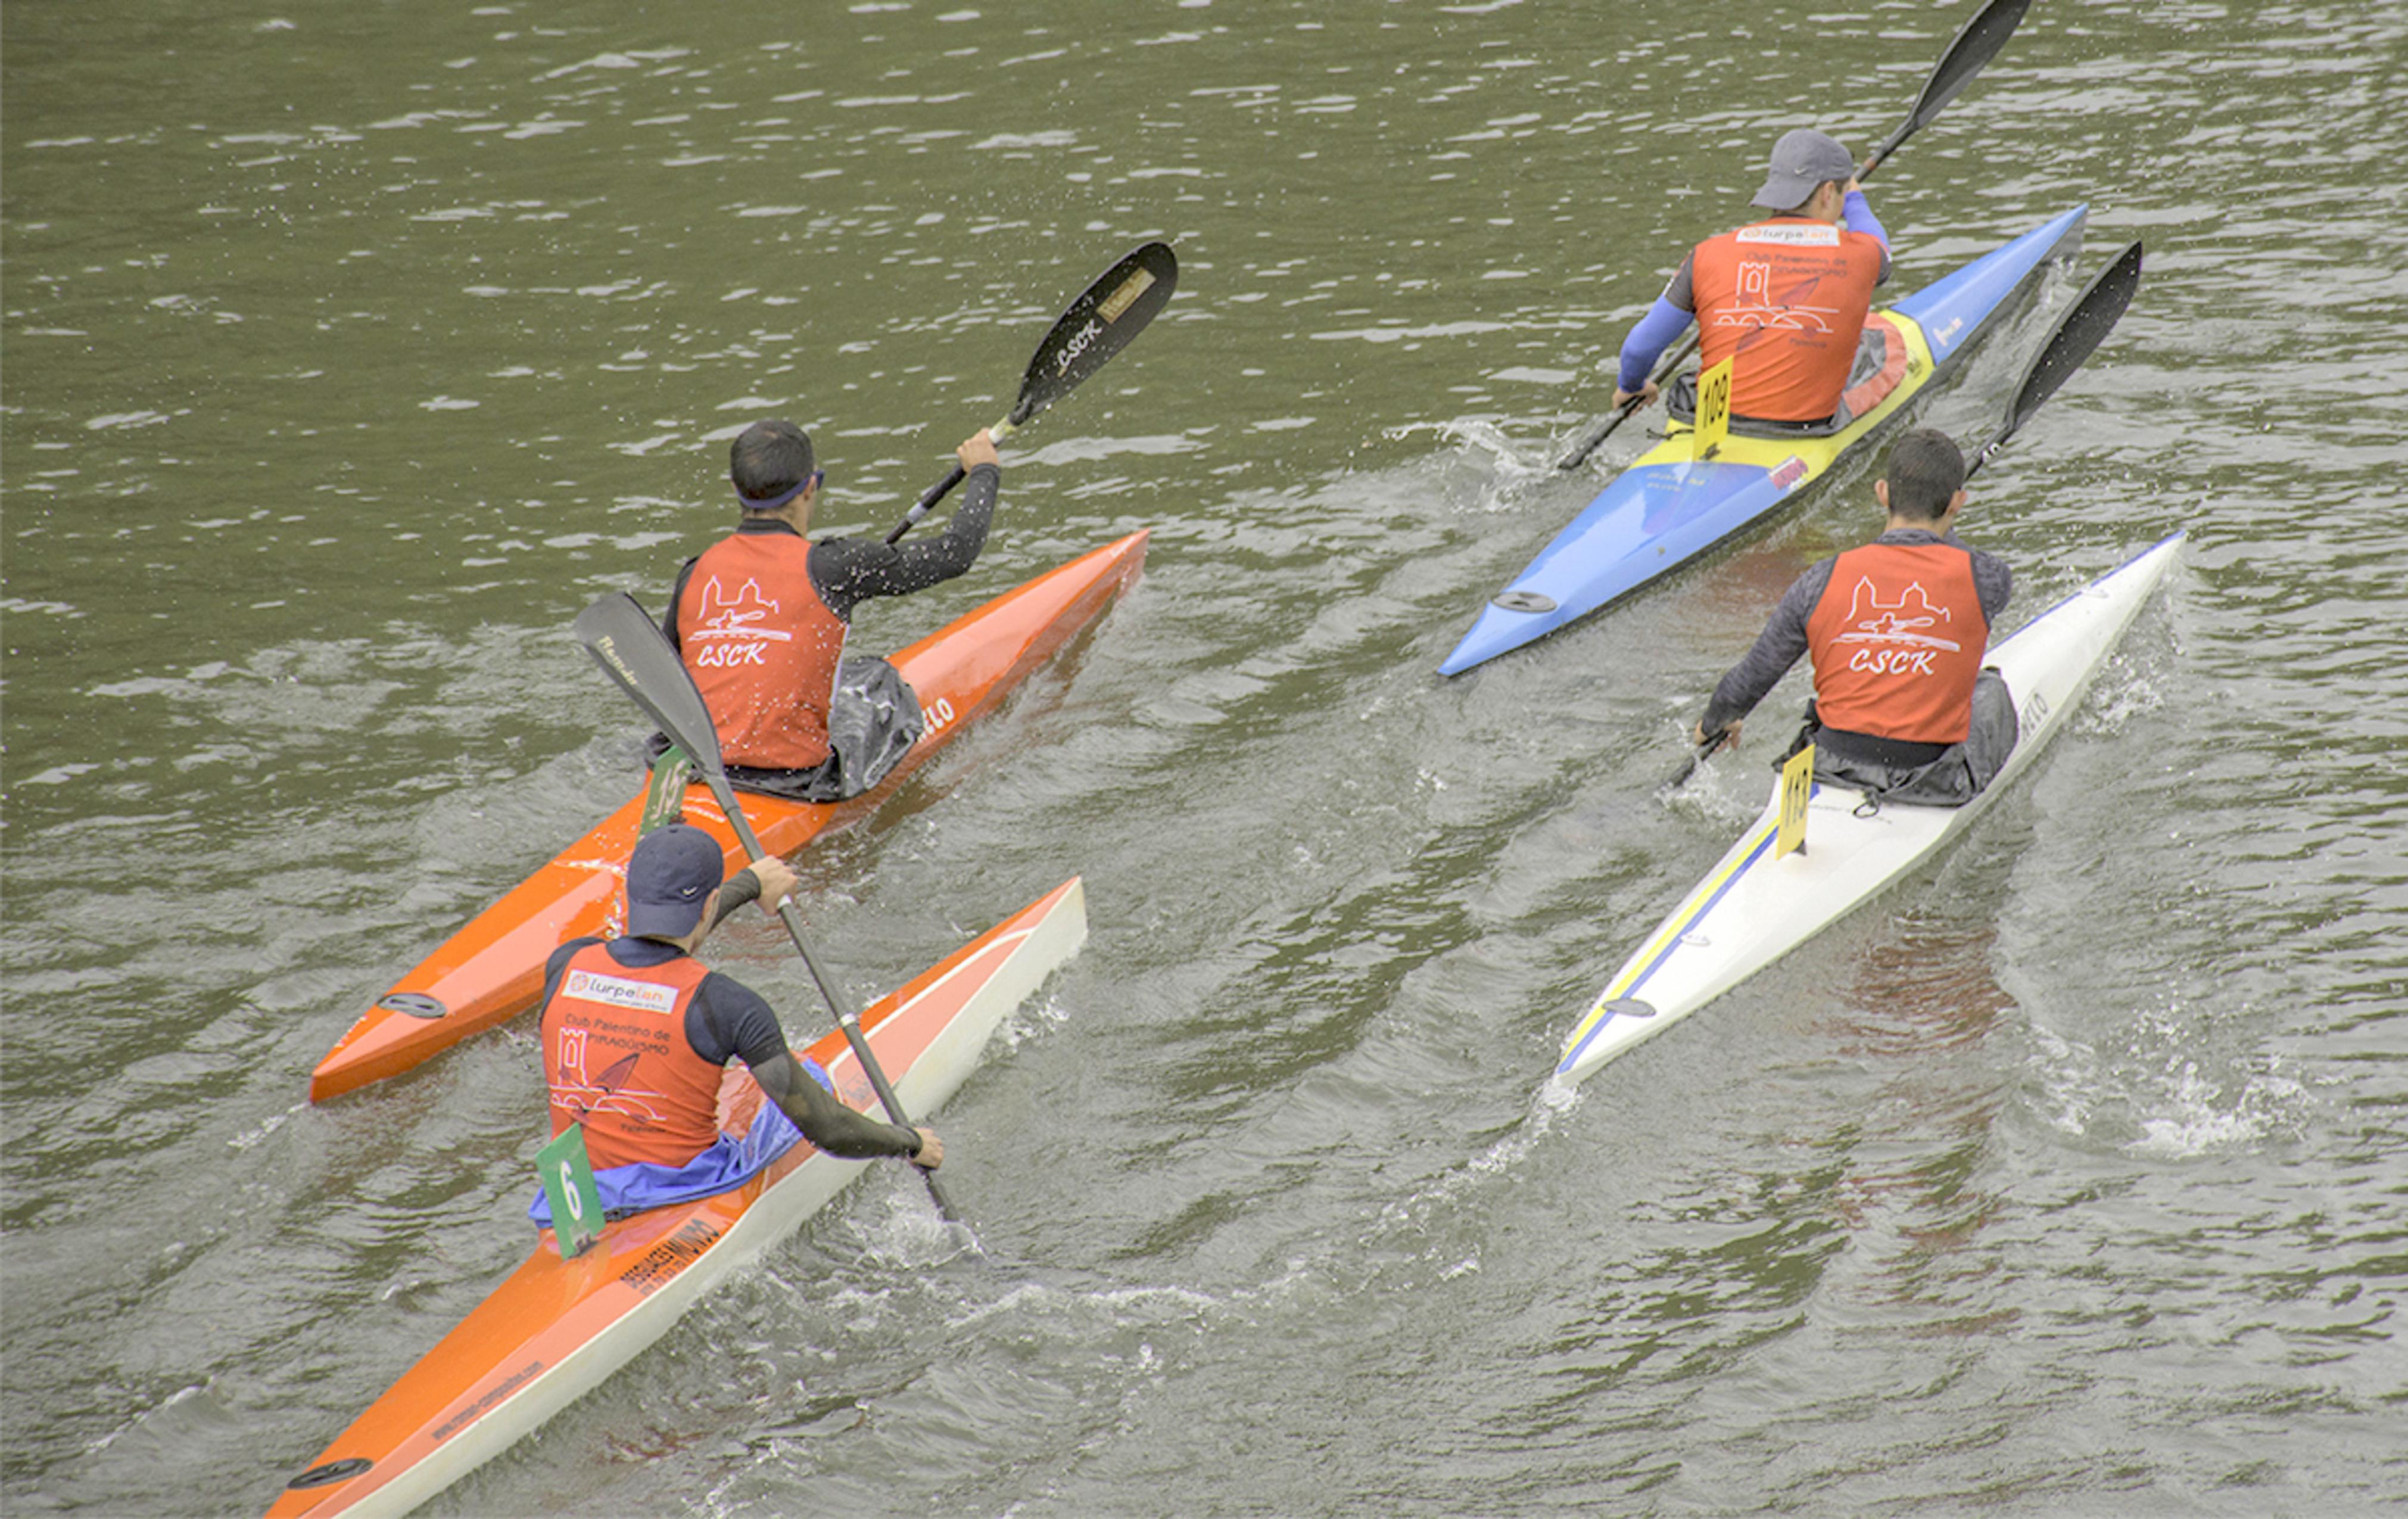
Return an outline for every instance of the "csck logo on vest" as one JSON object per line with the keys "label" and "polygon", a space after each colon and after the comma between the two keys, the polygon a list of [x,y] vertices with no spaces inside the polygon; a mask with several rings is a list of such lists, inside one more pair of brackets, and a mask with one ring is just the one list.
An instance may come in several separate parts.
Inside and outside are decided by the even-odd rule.
{"label": "csck logo on vest", "polygon": [[698,646],[694,659],[697,667],[726,667],[767,665],[767,641],[791,641],[793,632],[767,625],[780,610],[777,603],[766,599],[756,580],[748,580],[735,595],[729,596],[718,577],[714,576],[704,588],[702,626],[688,636]]}
{"label": "csck logo on vest", "polygon": [[1893,601],[1883,601],[1870,577],[1862,577],[1854,589],[1846,631],[1836,635],[1834,643],[1886,646],[1856,648],[1849,652],[1849,669],[1879,675],[1930,676],[1937,673],[1932,665],[1939,653],[1958,652],[1961,644],[1928,630],[1952,620],[1950,609],[1934,607],[1920,581],[1910,582]]}

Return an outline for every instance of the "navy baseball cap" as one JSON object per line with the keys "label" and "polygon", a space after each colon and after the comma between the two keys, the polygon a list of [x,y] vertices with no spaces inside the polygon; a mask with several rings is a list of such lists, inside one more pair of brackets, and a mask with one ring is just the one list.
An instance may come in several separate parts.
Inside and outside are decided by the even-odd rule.
{"label": "navy baseball cap", "polygon": [[723,847],[707,831],[679,823],[648,832],[636,846],[626,870],[627,932],[630,937],[684,938],[699,924],[707,897],[723,883],[724,867]]}

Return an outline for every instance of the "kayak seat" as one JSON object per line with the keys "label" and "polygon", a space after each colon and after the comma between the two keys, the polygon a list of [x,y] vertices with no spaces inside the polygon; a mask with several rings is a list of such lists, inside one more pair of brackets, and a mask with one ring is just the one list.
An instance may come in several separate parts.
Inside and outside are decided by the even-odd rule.
{"label": "kayak seat", "polygon": [[[732,764],[724,767],[729,783],[735,790],[810,803],[830,803],[859,795],[882,782],[925,731],[925,715],[915,694],[890,662],[874,656],[845,656],[841,661],[828,717],[830,758],[809,769],[772,769]],[[666,735],[654,734],[648,742],[648,763],[658,760],[670,745]]]}
{"label": "kayak seat", "polygon": [[[1838,409],[1828,418],[1808,421],[1779,421],[1732,414],[1728,430],[1735,435],[1769,438],[1800,438],[1836,436],[1885,399],[1905,375],[1909,357],[1904,337],[1888,313],[1876,313],[1867,321]],[[1694,424],[1696,375],[1692,372],[1678,376],[1663,393],[1668,414],[1676,422]]]}
{"label": "kayak seat", "polygon": [[1776,771],[1810,744],[1815,749],[1814,781],[1864,794],[1858,815],[1869,815],[1887,804],[1955,809],[1972,801],[2001,770],[2020,738],[2020,722],[2011,691],[1997,666],[1984,666],[1973,689],[1971,728],[1967,739],[1943,746],[1925,746],[1824,728],[1813,699],[1808,699],[1801,727],[1784,753],[1771,763]]}

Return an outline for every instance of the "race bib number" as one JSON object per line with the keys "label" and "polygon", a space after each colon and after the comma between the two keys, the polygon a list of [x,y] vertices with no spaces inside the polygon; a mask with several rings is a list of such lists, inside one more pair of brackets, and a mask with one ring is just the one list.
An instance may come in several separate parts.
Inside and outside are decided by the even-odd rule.
{"label": "race bib number", "polygon": [[552,1216],[555,1238],[564,1259],[576,1257],[601,1235],[604,1226],[603,1205],[590,1165],[580,1125],[573,1124],[538,1152],[538,1175]]}
{"label": "race bib number", "polygon": [[1803,853],[1806,848],[1806,825],[1808,804],[1813,790],[1814,750],[1811,744],[1784,764],[1777,835],[1773,858],[1777,860],[1794,852]]}
{"label": "race bib number", "polygon": [[1702,372],[1698,381],[1692,458],[1700,462],[1712,457],[1728,433],[1733,371],[1732,360],[1727,358]]}
{"label": "race bib number", "polygon": [[654,761],[640,824],[640,833],[649,833],[659,827],[683,821],[682,806],[688,782],[695,771],[693,761],[681,748],[672,745]]}

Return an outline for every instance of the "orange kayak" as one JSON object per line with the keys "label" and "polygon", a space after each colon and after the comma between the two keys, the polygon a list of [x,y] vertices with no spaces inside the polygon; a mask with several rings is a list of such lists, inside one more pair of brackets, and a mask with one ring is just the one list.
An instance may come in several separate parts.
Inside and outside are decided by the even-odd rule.
{"label": "orange kayak", "polygon": [[[337,1042],[312,1073],[309,1098],[316,1103],[415,1068],[446,1048],[528,1010],[540,994],[543,964],[552,950],[574,937],[615,931],[624,919],[623,872],[639,831],[645,798],[640,794],[468,924],[401,980]],[[1063,566],[999,597],[892,657],[919,698],[927,723],[924,735],[876,788],[839,803],[807,803],[763,795],[749,795],[742,805],[765,849],[783,857],[876,808],[910,771],[945,743],[965,722],[996,704],[1048,657],[1094,620],[1141,567],[1148,535],[1142,530]],[[716,801],[699,781],[688,787],[685,820],[716,834],[725,846],[730,873],[748,863]]]}
{"label": "orange kayak", "polygon": [[[269,1511],[270,1517],[405,1513],[431,1498],[591,1389],[660,1337],[711,1286],[794,1231],[870,1163],[828,1156],[803,1140],[737,1189],[709,1198],[651,1210],[613,1223],[575,1260],[563,1260],[551,1230],[538,1231],[533,1255],[294,1478]],[[973,1068],[996,1026],[1084,942],[1083,884],[1074,877],[861,1015],[873,1051],[908,1111],[923,1115],[939,1108]],[[840,1032],[831,1032],[810,1047],[843,1099],[863,1111],[876,1111],[870,1084]],[[739,1079],[757,1105],[759,1090],[746,1074]]]}

